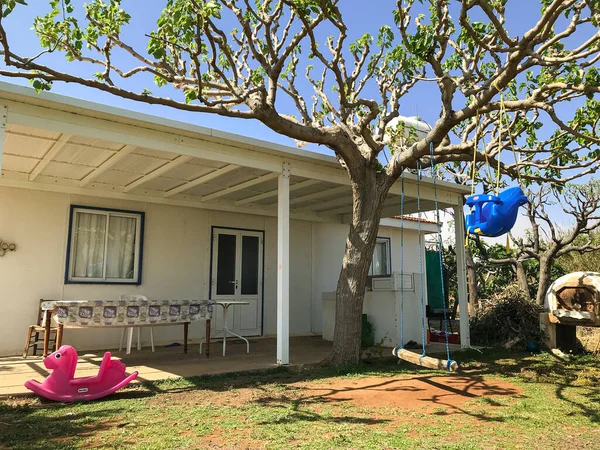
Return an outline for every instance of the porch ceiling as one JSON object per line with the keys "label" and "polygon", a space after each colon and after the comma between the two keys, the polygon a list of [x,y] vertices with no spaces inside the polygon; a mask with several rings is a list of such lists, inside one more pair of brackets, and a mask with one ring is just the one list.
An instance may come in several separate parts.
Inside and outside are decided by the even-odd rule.
{"label": "porch ceiling", "polygon": [[[98,111],[77,109],[77,114],[64,114],[65,104],[53,102],[34,105],[27,95],[9,95],[9,100],[1,98],[7,93],[0,90],[0,104],[5,103],[8,111],[2,160],[0,185],[134,200],[272,216],[277,215],[277,179],[284,163],[290,165],[290,217],[298,219],[325,221],[347,221],[352,210],[352,195],[347,176],[334,159],[280,146],[274,149],[272,144],[246,139],[229,135],[215,139],[214,133],[209,136],[200,134],[200,127],[195,133],[179,128],[167,128],[163,122],[135,121],[124,116],[106,115],[97,118]],[[442,183],[438,189],[440,207],[455,206],[462,191]],[[393,186],[387,199],[383,217],[397,216],[400,212],[401,196],[400,186]],[[405,213],[416,212],[416,180],[410,175],[406,181]],[[433,192],[430,179],[421,181],[421,210],[433,209]]]}

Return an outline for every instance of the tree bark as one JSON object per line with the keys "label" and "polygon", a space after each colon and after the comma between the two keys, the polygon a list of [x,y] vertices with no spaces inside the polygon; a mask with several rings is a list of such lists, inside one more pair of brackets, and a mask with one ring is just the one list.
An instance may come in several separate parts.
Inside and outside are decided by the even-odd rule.
{"label": "tree bark", "polygon": [[469,300],[469,314],[473,316],[478,306],[478,296],[477,275],[474,261],[469,247],[467,246],[465,249],[465,259],[467,271],[467,280]]}
{"label": "tree bark", "polygon": [[378,182],[377,175],[374,169],[367,168],[365,177],[361,180],[352,180],[353,200],[353,215],[346,244],[345,253],[338,281],[336,293],[336,305],[334,335],[332,353],[325,359],[324,364],[340,365],[357,364],[360,358],[360,352],[363,304],[367,279],[377,238],[383,205],[389,186],[383,186]]}
{"label": "tree bark", "polygon": [[545,295],[551,283],[551,272],[552,258],[547,258],[542,256],[539,260],[539,281],[537,290],[536,299],[537,304],[542,306],[544,305]]}
{"label": "tree bark", "polygon": [[517,282],[519,287],[527,300],[531,300],[531,297],[527,280],[525,269],[522,261],[517,260],[516,264],[516,268]]}

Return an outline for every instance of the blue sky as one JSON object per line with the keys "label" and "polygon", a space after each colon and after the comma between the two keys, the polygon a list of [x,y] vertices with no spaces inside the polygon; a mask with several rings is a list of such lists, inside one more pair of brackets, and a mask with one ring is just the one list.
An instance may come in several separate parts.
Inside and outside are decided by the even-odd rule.
{"label": "blue sky", "polygon": [[[187,112],[159,106],[143,104],[115,97],[105,93],[81,86],[55,83],[52,92],[190,123],[293,146],[295,142],[287,137],[279,135],[257,121],[226,118],[214,115]],[[392,14],[395,4],[394,0],[376,0],[367,2],[359,0],[344,0],[342,5],[345,21],[350,31],[350,41],[366,32],[376,34],[378,28],[383,24],[393,25]],[[31,29],[34,16],[46,13],[49,9],[48,0],[28,0],[29,7],[18,7],[5,22],[12,49],[18,54],[29,57],[40,51],[38,39]],[[140,51],[145,51],[147,41],[146,34],[153,30],[157,19],[165,3],[165,0],[123,0],[122,7],[132,15],[131,25],[122,33],[122,38]],[[421,83],[402,101],[401,114],[407,116],[418,115],[431,124],[439,117],[439,92],[435,83]],[[538,0],[509,0],[507,6],[507,28],[514,35],[518,35],[533,26],[540,14],[540,6]],[[68,63],[60,53],[43,57],[43,62],[61,70],[88,77],[98,70],[76,63]],[[154,92],[169,96],[175,96],[179,94],[170,88],[157,89],[150,79],[146,77],[138,80],[124,82],[122,86],[140,92],[145,86]],[[130,68],[133,63],[116,54],[118,65]],[[304,148],[314,151],[331,154],[330,150],[312,145]],[[81,13],[84,0],[73,0],[76,10]],[[5,81],[27,85],[28,81],[13,79],[3,79]],[[568,106],[565,110],[567,114],[573,106]],[[458,6],[458,2],[454,2],[454,11]]]}

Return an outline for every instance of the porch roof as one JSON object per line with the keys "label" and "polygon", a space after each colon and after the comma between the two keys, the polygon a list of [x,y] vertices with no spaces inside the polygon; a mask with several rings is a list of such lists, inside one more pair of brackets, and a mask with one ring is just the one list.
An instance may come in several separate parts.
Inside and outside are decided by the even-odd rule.
{"label": "porch roof", "polygon": [[[333,157],[211,129],[49,93],[38,94],[32,89],[0,82],[0,117],[5,128],[4,149],[0,153],[0,185],[14,187],[175,205],[269,216],[277,216],[277,178],[280,173],[290,170],[290,217],[303,220],[344,222],[349,220],[352,209],[352,195],[347,175]],[[437,181],[437,197],[441,208],[456,206],[469,189],[452,183]],[[417,179],[409,173],[405,182],[405,214],[416,212]],[[382,217],[393,217],[400,213],[401,189],[399,182],[390,190]],[[434,194],[432,179],[423,178],[420,188],[422,210],[434,209]]]}

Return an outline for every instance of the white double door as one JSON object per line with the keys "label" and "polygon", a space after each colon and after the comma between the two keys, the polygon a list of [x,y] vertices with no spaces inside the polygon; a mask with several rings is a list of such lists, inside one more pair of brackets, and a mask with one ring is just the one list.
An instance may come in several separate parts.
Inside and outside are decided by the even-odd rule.
{"label": "white double door", "polygon": [[[262,232],[217,228],[213,228],[211,299],[217,301],[239,301],[248,302],[248,305],[233,305],[229,307],[228,316],[228,328],[235,333],[244,336],[254,336],[261,335],[262,325],[263,258],[263,241],[264,237]],[[223,328],[223,307],[215,304],[213,318],[215,334]]]}

